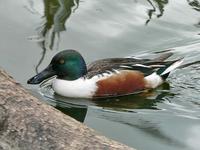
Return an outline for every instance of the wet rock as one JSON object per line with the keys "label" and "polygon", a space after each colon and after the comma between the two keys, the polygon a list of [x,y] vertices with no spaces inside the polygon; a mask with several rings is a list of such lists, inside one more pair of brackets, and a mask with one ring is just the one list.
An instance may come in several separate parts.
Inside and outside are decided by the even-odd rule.
{"label": "wet rock", "polygon": [[99,149],[102,150],[112,150],[116,149],[123,150],[127,150],[132,149],[127,146],[109,139],[103,136],[99,135],[93,130],[82,124],[78,122],[72,118],[63,114],[59,111],[52,107],[40,101],[36,98],[29,94],[23,87],[18,84],[8,75],[0,69],[0,150],[18,149],[23,150],[61,150],[95,150]]}

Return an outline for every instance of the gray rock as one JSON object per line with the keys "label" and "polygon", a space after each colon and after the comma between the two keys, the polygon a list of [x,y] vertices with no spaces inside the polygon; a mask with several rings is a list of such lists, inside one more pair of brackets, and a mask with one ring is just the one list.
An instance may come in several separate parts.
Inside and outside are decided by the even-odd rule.
{"label": "gray rock", "polygon": [[132,148],[122,144],[109,139],[103,136],[98,134],[93,130],[72,118],[64,114],[52,107],[42,102],[28,93],[22,86],[15,81],[4,71],[0,69],[0,150],[10,150],[14,149],[27,150],[90,150],[115,150],[128,150]]}

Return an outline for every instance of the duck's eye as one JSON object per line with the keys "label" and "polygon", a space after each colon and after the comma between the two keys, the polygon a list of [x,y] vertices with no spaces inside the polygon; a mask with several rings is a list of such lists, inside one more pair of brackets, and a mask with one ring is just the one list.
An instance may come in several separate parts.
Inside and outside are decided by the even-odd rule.
{"label": "duck's eye", "polygon": [[65,63],[64,59],[63,59],[59,60],[60,65],[61,64],[64,64]]}

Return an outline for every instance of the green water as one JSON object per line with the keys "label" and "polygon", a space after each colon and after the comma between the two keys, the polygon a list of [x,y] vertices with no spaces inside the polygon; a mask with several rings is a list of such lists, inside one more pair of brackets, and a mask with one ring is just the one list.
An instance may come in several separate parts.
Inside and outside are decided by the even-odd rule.
{"label": "green water", "polygon": [[116,57],[123,57],[135,55],[141,57],[153,57],[155,52],[161,52],[165,50],[171,50],[174,54],[173,58],[181,57],[185,57],[185,63],[196,62],[200,60],[200,0],[87,0],[48,0],[8,0],[4,1],[0,0],[0,65],[8,72],[19,82],[33,93],[37,97],[80,121],[104,135],[140,150],[199,150],[200,144],[200,64],[197,63],[186,68],[177,70],[168,79],[168,83],[157,89],[148,93],[145,93],[118,98],[106,99],[103,101],[92,101],[84,99],[70,99],[57,96],[48,87],[42,88],[38,86],[31,86],[26,84],[27,80],[45,67],[56,53],[62,50],[71,48],[79,51],[88,63],[101,58]]}

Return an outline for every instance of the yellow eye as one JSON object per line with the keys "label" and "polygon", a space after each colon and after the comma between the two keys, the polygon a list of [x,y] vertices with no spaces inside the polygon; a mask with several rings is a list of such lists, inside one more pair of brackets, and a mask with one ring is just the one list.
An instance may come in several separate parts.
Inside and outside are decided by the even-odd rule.
{"label": "yellow eye", "polygon": [[65,63],[64,59],[63,59],[59,60],[60,65],[61,64],[64,64]]}

